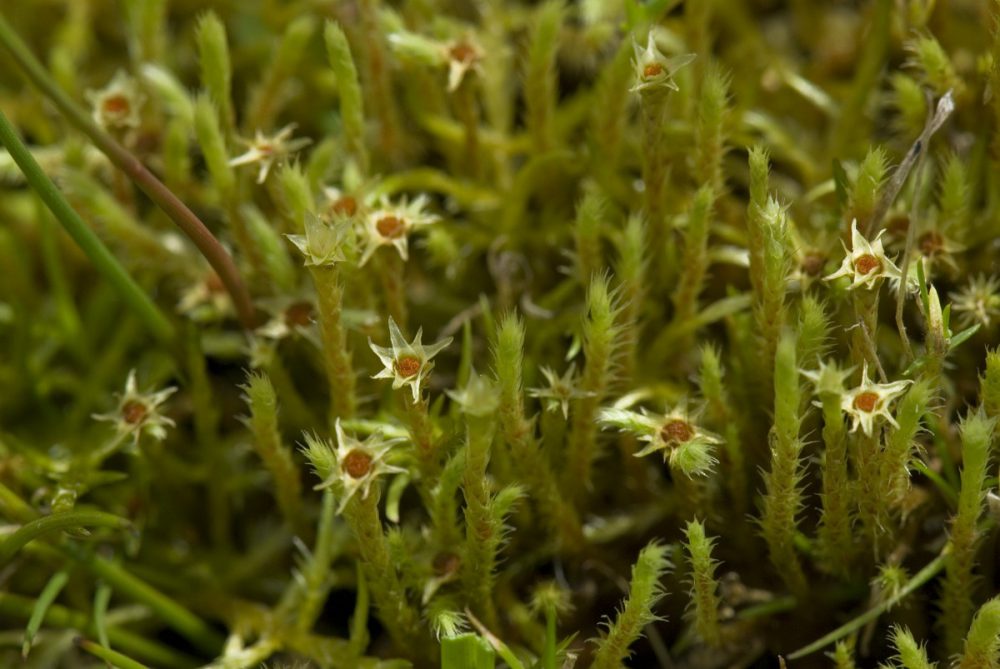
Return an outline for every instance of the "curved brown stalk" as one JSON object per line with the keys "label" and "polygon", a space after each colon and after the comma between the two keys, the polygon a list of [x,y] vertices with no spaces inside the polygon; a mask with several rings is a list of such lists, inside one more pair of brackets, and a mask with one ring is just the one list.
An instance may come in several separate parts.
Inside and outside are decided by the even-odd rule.
{"label": "curved brown stalk", "polygon": [[117,167],[121,170],[159,207],[163,210],[197,247],[221,279],[232,299],[239,318],[244,327],[250,328],[255,325],[256,317],[249,293],[231,256],[197,216],[134,155],[94,123],[90,116],[62,91],[0,13],[0,44],[5,47],[30,81],[47,97],[74,126],[88,136],[93,143]]}

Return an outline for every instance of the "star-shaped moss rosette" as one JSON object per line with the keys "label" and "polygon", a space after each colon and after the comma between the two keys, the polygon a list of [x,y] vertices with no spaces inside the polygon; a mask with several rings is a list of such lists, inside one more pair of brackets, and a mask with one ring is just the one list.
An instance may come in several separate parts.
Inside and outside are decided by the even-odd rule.
{"label": "star-shaped moss rosette", "polygon": [[846,381],[853,372],[855,367],[842,368],[836,361],[820,361],[818,369],[812,370],[801,370],[801,374],[812,382],[818,395],[842,395]]}
{"label": "star-shaped moss rosette", "polygon": [[271,316],[263,325],[255,330],[256,335],[277,341],[295,336],[302,337],[319,344],[315,334],[315,325],[317,317],[317,310],[313,300],[304,294],[296,296],[284,296],[261,300],[262,309]]}
{"label": "star-shaped moss rosette", "polygon": [[404,386],[410,386],[414,403],[419,401],[422,385],[433,368],[432,358],[449,345],[454,340],[450,337],[424,347],[422,343],[422,328],[418,329],[412,343],[406,341],[395,321],[390,317],[388,321],[391,347],[378,346],[369,339],[369,345],[385,367],[371,378],[378,379],[392,379],[392,389],[398,389]]}
{"label": "star-shaped moss rosette", "polygon": [[379,197],[377,190],[380,184],[378,177],[363,174],[355,160],[348,160],[335,181],[322,185],[317,200],[317,207],[321,216],[332,217],[351,217],[362,216],[378,203]]}
{"label": "star-shaped moss rosette", "polygon": [[324,186],[322,190],[323,196],[320,210],[329,218],[336,218],[340,217],[351,218],[363,212],[365,206],[363,197],[357,193],[348,191],[336,186]]}
{"label": "star-shaped moss rosette", "polygon": [[140,392],[137,387],[135,370],[131,370],[128,375],[123,393],[118,396],[118,405],[114,412],[103,414],[96,414],[92,416],[95,420],[112,422],[120,438],[131,437],[133,446],[137,446],[141,436],[145,434],[160,442],[166,437],[167,428],[175,425],[174,421],[160,413],[160,407],[178,388],[170,387],[154,392]]}
{"label": "star-shaped moss rosette", "polygon": [[324,480],[314,488],[324,489],[336,486],[339,491],[338,514],[342,513],[353,496],[360,493],[360,499],[366,499],[373,485],[381,475],[405,473],[405,469],[384,461],[395,445],[401,442],[402,438],[387,439],[378,431],[362,441],[346,433],[339,419],[335,422],[336,445],[335,449],[328,441],[308,433],[304,436],[306,443],[303,451],[312,464],[318,476]]}
{"label": "star-shaped moss rosette", "polygon": [[177,311],[197,322],[216,322],[232,316],[235,312],[230,295],[218,275],[212,270],[206,270],[196,281],[187,287],[181,295],[176,307]]}
{"label": "star-shaped moss rosette", "polygon": [[636,453],[635,457],[642,457],[661,450],[664,460],[672,469],[677,469],[690,477],[709,474],[716,462],[712,447],[723,442],[719,436],[700,427],[694,422],[695,418],[689,412],[683,403],[660,416],[651,415],[643,408],[639,412],[617,407],[604,408],[597,417],[602,426],[615,427],[621,431],[632,434],[649,444]]}
{"label": "star-shaped moss rosette", "polygon": [[482,74],[482,68],[481,63],[485,53],[476,40],[470,36],[464,38],[452,41],[445,46],[448,68],[448,80],[447,91],[452,92],[457,90],[465,79],[470,73]]}
{"label": "star-shaped moss rosette", "polygon": [[500,399],[497,387],[487,378],[476,373],[475,369],[471,369],[468,380],[460,390],[446,390],[447,395],[460,406],[463,412],[472,416],[488,416],[494,414],[498,407]]}
{"label": "star-shaped moss rosette", "polygon": [[331,218],[323,218],[308,212],[304,222],[304,235],[287,235],[289,240],[305,257],[305,266],[326,266],[347,261],[353,254],[356,242],[351,219],[344,216],[335,216]]}
{"label": "star-shaped moss rosette", "polygon": [[122,71],[118,71],[112,79],[103,89],[88,91],[86,95],[92,106],[92,115],[96,123],[107,129],[134,128],[138,127],[140,120],[139,111],[145,99],[135,79]]}
{"label": "star-shaped moss rosette", "polygon": [[539,369],[548,383],[548,387],[531,388],[527,390],[529,396],[542,400],[547,411],[553,411],[561,410],[564,419],[568,419],[569,405],[572,400],[593,396],[593,391],[585,391],[579,388],[575,363],[571,363],[561,377],[551,367],[543,366]]}
{"label": "star-shaped moss rosette", "polygon": [[370,210],[364,216],[361,242],[364,247],[359,265],[364,265],[378,249],[384,246],[394,246],[404,261],[408,259],[408,237],[416,229],[432,224],[438,220],[436,216],[424,211],[429,199],[422,194],[409,203],[405,198],[395,205],[384,197]]}
{"label": "star-shaped moss rosette", "polygon": [[404,30],[398,30],[388,35],[388,40],[395,53],[404,61],[420,63],[427,66],[436,68],[447,67],[448,71],[447,91],[451,93],[458,89],[470,72],[482,73],[481,62],[484,56],[484,51],[472,34],[468,34],[461,38],[442,41]]}
{"label": "star-shaped moss rosette", "polygon": [[847,254],[838,270],[824,277],[824,280],[831,281],[841,277],[849,277],[851,282],[848,288],[852,290],[861,287],[872,289],[880,285],[881,280],[888,278],[897,282],[901,281],[901,270],[886,256],[881,239],[884,229],[870,242],[857,230],[857,220],[854,219],[851,226],[851,248],[847,250]]}
{"label": "star-shaped moss rosette", "polygon": [[949,294],[952,304],[952,310],[958,317],[959,321],[963,326],[968,327],[978,323],[985,327],[989,327],[1000,314],[1000,277],[980,275],[970,278],[964,287],[958,291]]}
{"label": "star-shaped moss rosette", "polygon": [[956,259],[957,254],[965,251],[966,247],[937,226],[931,228],[920,234],[916,240],[916,248],[922,257],[926,259],[930,266],[945,266],[949,272],[957,272],[959,268]]}
{"label": "star-shaped moss rosette", "polygon": [[277,164],[285,160],[293,154],[311,143],[309,138],[291,138],[296,124],[289,124],[270,137],[265,135],[258,129],[253,140],[239,139],[241,143],[248,147],[247,151],[242,154],[231,159],[228,165],[235,167],[255,163],[259,164],[257,183],[262,184],[266,180],[271,169]]}
{"label": "star-shaped moss rosette", "polygon": [[880,416],[897,428],[898,424],[889,411],[890,404],[903,393],[912,382],[911,380],[902,380],[884,384],[872,383],[868,376],[868,366],[864,364],[862,374],[862,379],[860,385],[853,389],[844,393],[841,402],[841,409],[851,417],[852,423],[851,432],[857,431],[859,425],[866,436],[872,436],[876,419]]}
{"label": "star-shaped moss rosette", "polygon": [[630,90],[644,94],[658,92],[675,91],[679,90],[674,78],[675,73],[683,67],[689,64],[696,58],[695,54],[686,54],[670,57],[665,56],[658,48],[652,31],[650,31],[645,48],[640,47],[637,42],[633,42],[634,56],[633,64],[636,82]]}

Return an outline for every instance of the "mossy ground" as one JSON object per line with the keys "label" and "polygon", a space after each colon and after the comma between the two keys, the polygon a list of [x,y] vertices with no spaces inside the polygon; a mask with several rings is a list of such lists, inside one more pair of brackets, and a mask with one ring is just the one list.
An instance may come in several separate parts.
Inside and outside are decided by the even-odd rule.
{"label": "mossy ground", "polygon": [[0,161],[0,666],[427,667],[635,667],[868,666],[1000,667],[995,426],[1000,410],[1000,5],[990,0],[651,0],[509,1],[387,0],[44,0],[0,3],[0,137],[9,150]]}

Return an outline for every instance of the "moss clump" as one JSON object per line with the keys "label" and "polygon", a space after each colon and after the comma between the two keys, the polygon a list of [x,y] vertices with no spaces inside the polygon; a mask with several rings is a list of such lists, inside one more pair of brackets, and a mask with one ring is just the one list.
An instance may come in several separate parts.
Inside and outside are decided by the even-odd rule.
{"label": "moss clump", "polygon": [[693,0],[468,3],[451,0],[230,2],[44,0],[34,12],[0,9],[0,144],[0,519],[0,665],[159,667],[565,667],[823,665],[929,667],[955,658],[960,667],[997,667],[996,445],[1000,403],[1000,276],[1000,8],[991,0],[842,3]]}

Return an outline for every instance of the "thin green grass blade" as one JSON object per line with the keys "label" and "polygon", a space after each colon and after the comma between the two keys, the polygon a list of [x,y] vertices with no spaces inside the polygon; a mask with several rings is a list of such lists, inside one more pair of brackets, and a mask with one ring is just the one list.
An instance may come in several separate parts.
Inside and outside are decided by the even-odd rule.
{"label": "thin green grass blade", "polygon": [[944,568],[946,557],[950,549],[946,546],[945,550],[936,558],[929,563],[892,597],[888,598],[881,603],[810,644],[788,655],[787,660],[795,660],[815,652],[860,629],[870,622],[875,620],[883,613],[930,580]]}
{"label": "thin green grass blade", "polygon": [[49,580],[36,601],[27,625],[22,646],[22,657],[26,659],[29,653],[33,641],[39,630],[49,608],[58,596],[69,579],[69,571],[61,570],[53,575]]}
{"label": "thin green grass blade", "polygon": [[83,650],[105,661],[111,666],[120,669],[147,669],[146,665],[144,665],[116,651],[85,639],[77,639],[77,646]]}
{"label": "thin green grass blade", "polygon": [[95,146],[102,152],[160,207],[189,238],[212,266],[229,292],[241,321],[246,328],[256,325],[256,317],[249,293],[231,256],[200,219],[138,159],[95,123],[86,112],[65,93],[36,58],[18,34],[14,31],[0,11],[0,46],[6,49],[25,75],[60,111],[75,127],[88,136]]}
{"label": "thin green grass blade", "polygon": [[[147,660],[154,666],[166,669],[182,669],[197,666],[198,661],[194,658],[143,636],[119,627],[108,626],[108,635],[111,643],[129,653]],[[44,613],[42,621],[45,625],[57,628],[81,630],[91,630],[91,622],[88,615],[56,604],[51,604]],[[0,614],[8,618],[19,619],[29,619],[36,607],[37,602],[26,597],[0,592]]]}
{"label": "thin green grass blade", "polygon": [[126,528],[130,526],[130,522],[126,519],[100,511],[70,511],[41,517],[26,523],[5,539],[0,545],[0,565],[4,565],[22,548],[29,542],[46,534],[59,531],[90,526],[117,528]]}
{"label": "thin green grass blade", "polygon": [[67,232],[100,272],[118,291],[125,302],[157,338],[168,343],[174,339],[175,331],[171,324],[140,286],[133,279],[91,229],[87,226],[35,160],[5,115],[0,112],[0,140],[23,173],[27,181]]}
{"label": "thin green grass blade", "polygon": [[113,590],[105,583],[99,583],[94,597],[93,616],[93,620],[98,639],[101,645],[106,648],[110,648],[107,630],[107,611],[111,596]]}

